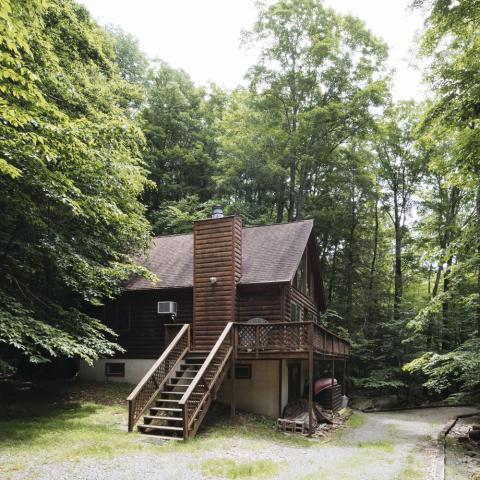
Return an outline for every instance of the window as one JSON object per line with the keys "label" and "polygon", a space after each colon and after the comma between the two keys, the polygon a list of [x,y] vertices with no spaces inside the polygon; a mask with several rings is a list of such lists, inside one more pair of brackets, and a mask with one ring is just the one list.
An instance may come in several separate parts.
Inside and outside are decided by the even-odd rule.
{"label": "window", "polygon": [[292,301],[291,302],[291,317],[290,317],[292,322],[298,322],[302,321],[301,318],[301,308],[296,302]]}
{"label": "window", "polygon": [[105,376],[110,377],[124,377],[125,375],[125,364],[123,363],[106,363],[105,366]]}
{"label": "window", "polygon": [[297,271],[296,278],[296,288],[303,293],[306,293],[307,286],[306,277],[306,257],[305,252],[304,252]]}
{"label": "window", "polygon": [[251,379],[252,375],[252,371],[251,364],[235,364],[235,378],[238,379]]}

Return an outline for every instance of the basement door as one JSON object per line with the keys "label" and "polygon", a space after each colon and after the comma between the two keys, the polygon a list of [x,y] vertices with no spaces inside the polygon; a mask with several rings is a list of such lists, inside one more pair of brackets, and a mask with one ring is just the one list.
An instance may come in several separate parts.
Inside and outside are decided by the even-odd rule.
{"label": "basement door", "polygon": [[297,400],[301,397],[301,362],[292,362],[288,364],[288,402],[289,404]]}

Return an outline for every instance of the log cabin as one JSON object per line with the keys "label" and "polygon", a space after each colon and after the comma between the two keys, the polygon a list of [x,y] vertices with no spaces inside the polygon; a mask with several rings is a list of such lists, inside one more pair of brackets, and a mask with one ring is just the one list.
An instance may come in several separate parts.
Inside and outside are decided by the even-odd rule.
{"label": "log cabin", "polygon": [[[118,340],[125,352],[112,359],[101,359],[92,366],[81,364],[80,375],[86,379],[126,381],[137,385],[128,398],[129,413],[128,426],[130,432],[137,424],[142,433],[154,433],[164,438],[187,439],[194,436],[213,400],[229,404],[233,417],[237,408],[273,417],[280,417],[286,405],[307,394],[311,430],[313,410],[313,388],[307,388],[328,364],[333,384],[335,364],[341,366],[343,394],[345,389],[345,369],[349,353],[349,343],[319,325],[319,318],[325,307],[322,275],[312,220],[261,226],[245,227],[240,216],[224,216],[221,208],[215,206],[212,218],[193,222],[193,234],[155,237],[152,248],[140,262],[156,275],[158,280],[154,283],[142,278],[134,278],[127,284],[122,296],[104,307],[104,322],[119,334]],[[333,387],[330,409],[339,405],[333,400]]]}

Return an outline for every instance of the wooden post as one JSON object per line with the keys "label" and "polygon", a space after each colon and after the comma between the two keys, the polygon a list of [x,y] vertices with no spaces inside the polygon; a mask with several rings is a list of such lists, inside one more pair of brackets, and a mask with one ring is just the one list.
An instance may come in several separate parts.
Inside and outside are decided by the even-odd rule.
{"label": "wooden post", "polygon": [[232,352],[231,365],[230,369],[231,385],[231,420],[235,422],[236,414],[236,388],[235,373],[236,351],[237,347],[236,342],[236,329],[235,324],[231,330]]}
{"label": "wooden post", "polygon": [[313,377],[313,325],[311,322],[309,325],[309,332],[310,342],[308,358],[308,374],[309,392],[308,401],[309,423],[309,428],[308,433],[310,437],[313,432],[313,396],[314,392]]}
{"label": "wooden post", "polygon": [[133,416],[133,401],[131,400],[127,400],[128,406],[128,432],[132,432],[133,430],[133,423],[134,425]]}
{"label": "wooden post", "polygon": [[188,405],[183,403],[182,408],[183,428],[183,438],[184,440],[188,440],[189,436],[189,424],[188,426],[189,421],[188,414],[187,415]]}
{"label": "wooden post", "polygon": [[313,432],[313,394],[314,390],[313,379],[313,354],[310,350],[308,357],[308,367],[309,389],[308,403],[309,421],[309,428],[308,433],[310,437]]}
{"label": "wooden post", "polygon": [[336,357],[332,356],[332,368],[331,387],[331,401],[332,413],[333,415],[334,405],[334,385],[335,367],[335,358]]}
{"label": "wooden post", "polygon": [[342,376],[343,382],[342,391],[342,395],[346,395],[346,376],[347,362],[346,357],[344,357],[343,368],[343,378]]}

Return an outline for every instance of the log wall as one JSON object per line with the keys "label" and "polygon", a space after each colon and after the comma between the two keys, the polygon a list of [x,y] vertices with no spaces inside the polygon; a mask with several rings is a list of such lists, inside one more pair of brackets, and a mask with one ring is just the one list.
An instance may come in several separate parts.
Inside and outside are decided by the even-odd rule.
{"label": "log wall", "polygon": [[283,286],[279,285],[272,286],[260,286],[256,287],[252,286],[241,287],[238,296],[238,310],[237,321],[242,322],[247,322],[251,319],[257,317],[263,318],[270,322],[283,322],[282,302]]}
{"label": "log wall", "polygon": [[119,300],[109,303],[104,310],[104,322],[119,335],[118,342],[127,352],[115,356],[119,358],[151,359],[159,357],[165,348],[165,323],[173,323],[169,315],[157,315],[157,301],[172,301],[177,302],[177,323],[192,323],[193,312],[192,289],[172,289],[141,292],[124,293]]}

